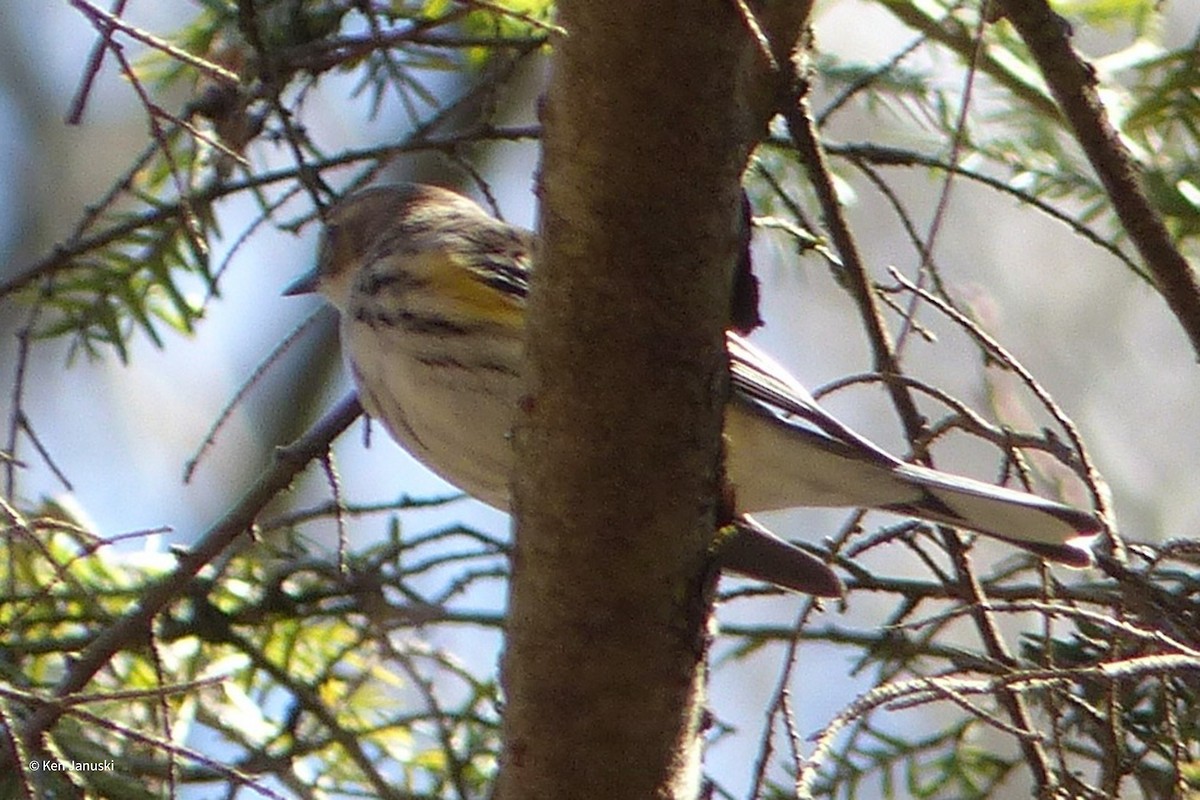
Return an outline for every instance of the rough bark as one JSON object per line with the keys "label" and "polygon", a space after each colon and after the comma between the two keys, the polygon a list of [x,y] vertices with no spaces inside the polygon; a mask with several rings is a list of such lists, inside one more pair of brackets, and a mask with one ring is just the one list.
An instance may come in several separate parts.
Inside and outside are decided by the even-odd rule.
{"label": "rough bark", "polygon": [[738,244],[741,172],[772,108],[804,10],[791,3],[776,37],[781,53],[769,55],[739,3],[722,0],[687,2],[561,2],[553,71],[544,107],[545,140],[541,175],[541,245],[530,308],[528,393],[514,437],[519,466],[513,485],[516,539],[505,666],[505,753],[498,798],[695,798],[698,789],[706,628],[711,584],[705,553],[715,529],[720,482],[720,435],[727,377],[723,339]]}

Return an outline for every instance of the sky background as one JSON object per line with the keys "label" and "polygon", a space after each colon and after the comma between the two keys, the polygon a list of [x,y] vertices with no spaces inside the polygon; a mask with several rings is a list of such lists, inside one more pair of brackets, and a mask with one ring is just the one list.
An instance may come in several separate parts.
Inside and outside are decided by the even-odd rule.
{"label": "sky background", "polygon": [[[75,489],[70,494],[26,445],[18,492],[28,503],[46,495],[71,502],[105,535],[167,527],[172,540],[189,542],[225,511],[238,487],[265,465],[287,401],[264,386],[235,413],[187,486],[182,472],[222,408],[277,342],[319,306],[317,300],[280,297],[281,288],[312,265],[315,231],[311,226],[298,236],[266,229],[241,246],[229,265],[222,292],[194,338],[167,335],[164,350],[136,337],[126,366],[115,358],[69,360],[66,342],[40,343],[33,350],[24,406],[38,434]],[[1200,368],[1163,301],[1119,264],[1063,227],[971,185],[958,184],[936,258],[995,336],[1037,376],[1077,424],[1113,491],[1118,520],[1127,537],[1151,540],[1194,536],[1200,517],[1200,413]],[[81,127],[62,123],[95,33],[67,2],[0,1],[0,152],[8,169],[0,185],[0,276],[13,276],[49,251],[145,145],[147,126],[136,97],[110,66],[101,73]],[[766,326],[755,338],[811,387],[869,368],[869,357],[849,300],[819,263],[799,260],[787,243],[764,233],[756,239],[756,267],[763,282]],[[453,492],[379,434],[367,451],[356,428],[337,447],[343,484],[351,501]],[[852,3],[830,4],[817,23],[820,45],[849,57],[884,57],[913,35],[875,9]],[[326,148],[388,137],[401,119],[389,108],[371,125],[359,123],[362,103],[348,100],[349,82],[331,76],[310,103],[308,125]],[[768,648],[739,667],[716,672],[713,691],[718,715],[753,732],[778,674],[778,649]],[[865,687],[868,676],[850,677],[848,655],[833,648],[809,647],[801,680],[822,680],[822,690],[801,697],[799,731],[809,734]],[[931,315],[923,319],[944,336],[936,348],[916,343],[907,360],[923,378],[977,405],[987,406],[969,346]],[[879,195],[861,186],[849,213],[869,264],[913,272],[913,255]],[[501,148],[486,167],[507,220],[530,227],[535,215],[531,190],[537,150],[525,145]],[[877,390],[839,392],[826,404],[847,422],[892,451],[902,451],[899,427]],[[445,509],[408,515],[404,523],[416,531],[457,519],[503,534],[508,518],[471,500]],[[8,420],[21,306],[0,305],[0,418]],[[749,734],[715,746],[709,766],[740,787],[749,776],[758,737]],[[836,533],[844,512],[810,510],[767,518],[781,535],[814,539]],[[175,0],[130,0],[127,18],[150,31],[166,33],[196,4]],[[791,621],[801,605],[796,598],[732,605],[722,613],[727,621]],[[887,174],[928,221],[939,183],[916,171]],[[237,199],[217,209],[227,239],[211,243],[219,259],[246,226],[254,208]],[[870,628],[891,605],[858,596],[844,612],[830,606],[829,619]],[[942,465],[990,478],[978,447],[956,444],[939,453]],[[828,132],[836,140],[861,141],[878,135],[877,123],[847,113]],[[1121,33],[1080,32],[1094,56],[1127,44]],[[447,640],[484,668],[495,659],[494,645]],[[276,365],[275,370],[311,370],[312,344]],[[1177,3],[1177,38],[1193,35],[1196,10]],[[327,497],[321,478],[310,476],[301,489],[312,503]],[[503,600],[498,586],[462,601],[492,607]],[[350,389],[344,377],[321,391],[329,403]],[[286,152],[256,152],[258,164],[288,164]],[[1001,559],[1008,550],[987,544],[982,552]],[[360,542],[378,534],[378,527],[354,531]],[[875,552],[873,567],[896,555]]]}

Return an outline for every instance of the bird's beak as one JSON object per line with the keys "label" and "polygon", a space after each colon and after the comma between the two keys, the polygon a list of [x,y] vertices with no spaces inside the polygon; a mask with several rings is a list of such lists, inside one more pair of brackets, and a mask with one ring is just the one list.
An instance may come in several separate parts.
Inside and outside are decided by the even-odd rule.
{"label": "bird's beak", "polygon": [[313,269],[303,275],[284,289],[283,295],[288,296],[293,296],[307,294],[316,292],[319,287],[319,278],[317,270]]}

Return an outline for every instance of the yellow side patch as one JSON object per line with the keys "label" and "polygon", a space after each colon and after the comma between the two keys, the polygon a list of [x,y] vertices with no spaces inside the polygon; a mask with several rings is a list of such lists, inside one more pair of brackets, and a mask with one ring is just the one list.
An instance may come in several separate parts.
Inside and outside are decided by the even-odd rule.
{"label": "yellow side patch", "polygon": [[519,299],[486,284],[475,270],[463,264],[463,259],[443,253],[422,255],[422,271],[430,283],[432,292],[448,301],[447,311],[468,321],[485,321],[513,325],[520,324],[523,313]]}

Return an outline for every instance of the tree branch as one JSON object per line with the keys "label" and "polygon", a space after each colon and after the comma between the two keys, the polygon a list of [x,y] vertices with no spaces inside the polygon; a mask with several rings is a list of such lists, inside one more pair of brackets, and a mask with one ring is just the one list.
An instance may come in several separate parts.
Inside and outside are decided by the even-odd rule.
{"label": "tree branch", "polygon": [[1095,70],[1071,46],[1069,25],[1051,9],[1046,0],[1000,0],[1006,15],[1028,46],[1077,141],[1084,151],[1103,185],[1118,217],[1154,278],[1157,287],[1178,319],[1196,352],[1200,357],[1200,280],[1176,247],[1162,219],[1146,194],[1140,180],[1140,167],[1110,122],[1097,92]]}
{"label": "tree branch", "polygon": [[[239,502],[207,531],[194,546],[178,556],[179,564],[172,573],[147,590],[135,608],[108,627],[79,654],[52,693],[52,698],[64,699],[82,690],[120,649],[141,645],[150,634],[154,617],[185,591],[199,571],[254,525],[258,514],[313,460],[324,454],[332,441],[346,429],[362,412],[356,395],[346,397],[308,432],[291,445],[278,449],[274,461],[248,490]],[[49,702],[33,712],[21,727],[21,736],[29,753],[41,752],[40,737],[66,710],[66,705]]]}

